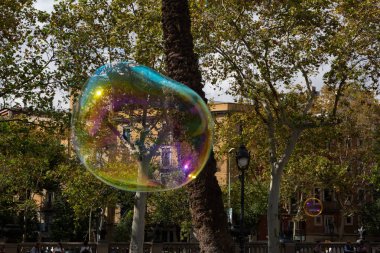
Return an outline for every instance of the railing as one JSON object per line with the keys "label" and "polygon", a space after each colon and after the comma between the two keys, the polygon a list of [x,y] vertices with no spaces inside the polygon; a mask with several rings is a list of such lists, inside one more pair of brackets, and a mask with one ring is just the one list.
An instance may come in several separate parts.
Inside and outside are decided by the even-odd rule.
{"label": "railing", "polygon": [[[321,246],[322,252],[331,253],[343,253],[343,248],[345,243],[321,243]],[[297,243],[296,246],[296,253],[313,253],[314,248],[316,245],[316,243]]]}
{"label": "railing", "polygon": [[[332,242],[330,243],[321,243],[321,246],[322,252],[331,253],[344,253],[344,247],[345,243],[343,242]],[[314,243],[296,243],[296,252],[294,253],[311,253],[315,252],[313,250],[316,244]],[[367,252],[370,253],[380,253],[380,243],[368,243],[370,244],[366,244]],[[353,244],[354,247],[357,247],[357,244]]]}
{"label": "railing", "polygon": [[[63,246],[65,252],[63,253],[79,253],[83,243],[77,242],[62,242],[62,248]],[[57,246],[57,242],[41,242],[40,245],[41,253],[52,253],[55,246]],[[35,244],[36,243],[19,243],[17,247],[17,253],[29,253],[32,248]],[[91,245],[92,253],[96,253],[97,245],[95,244],[89,243],[89,247]]]}
{"label": "railing", "polygon": [[[108,248],[108,253],[128,253],[129,251],[129,243],[109,243]],[[144,253],[149,253],[151,252],[152,244],[153,243],[144,243],[143,249]]]}
{"label": "railing", "polygon": [[197,243],[163,243],[162,252],[163,253],[196,253],[200,252],[199,244]]}
{"label": "railing", "polygon": [[257,242],[253,243],[247,243],[245,248],[245,252],[250,253],[268,253],[267,244],[266,242]]}
{"label": "railing", "polygon": [[[144,253],[200,253],[199,243],[165,242],[163,243],[144,243]],[[129,243],[97,243],[99,244],[90,243],[93,253],[129,253]],[[312,253],[316,243],[309,243],[305,242],[303,243],[285,243],[281,244],[281,253]],[[29,253],[31,248],[33,247],[35,243],[5,244],[0,242],[0,249],[7,253]],[[251,242],[245,244],[245,253],[269,253],[267,249],[267,242]],[[343,248],[345,243],[337,243],[334,242],[330,243],[321,243],[322,252],[327,253],[343,253]],[[83,243],[77,242],[63,242],[62,244],[65,250],[65,253],[79,253]],[[57,245],[57,243],[51,242],[41,242],[41,246],[43,250],[42,253],[52,253],[52,248]],[[368,243],[366,245],[368,253],[380,253],[380,243]],[[239,245],[235,244],[235,251],[239,253]]]}

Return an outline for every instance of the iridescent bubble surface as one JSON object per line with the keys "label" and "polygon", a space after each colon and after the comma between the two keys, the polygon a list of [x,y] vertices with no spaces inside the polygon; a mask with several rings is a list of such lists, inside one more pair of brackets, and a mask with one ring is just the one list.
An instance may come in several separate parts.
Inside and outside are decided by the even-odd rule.
{"label": "iridescent bubble surface", "polygon": [[304,206],[304,210],[306,215],[313,217],[315,217],[321,214],[323,210],[323,206],[321,200],[320,200],[317,198],[309,198],[305,201]]}
{"label": "iridescent bubble surface", "polygon": [[129,62],[101,66],[87,82],[75,107],[72,121],[73,141],[76,152],[87,169],[104,182],[117,188],[130,191],[159,191],[181,187],[197,177],[209,157],[212,144],[212,131],[213,127],[211,115],[205,103],[195,92],[186,86],[162,75],[148,67]]}

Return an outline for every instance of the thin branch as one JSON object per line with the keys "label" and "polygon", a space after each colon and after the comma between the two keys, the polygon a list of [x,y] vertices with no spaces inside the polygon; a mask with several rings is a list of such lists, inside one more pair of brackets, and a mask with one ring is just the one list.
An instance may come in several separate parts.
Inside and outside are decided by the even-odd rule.
{"label": "thin branch", "polygon": [[212,46],[212,48],[222,55],[224,58],[226,60],[232,65],[234,70],[239,74],[242,79],[246,79],[245,75],[244,74],[241,70],[236,62],[224,51],[222,49],[215,46]]}
{"label": "thin branch", "polygon": [[251,47],[250,47],[248,42],[247,42],[242,34],[240,29],[237,25],[236,22],[232,21],[231,20],[230,25],[231,25],[235,28],[237,33],[239,34],[239,38],[243,43],[248,51],[254,58],[259,58],[257,57],[258,55],[253,51],[252,51]]}
{"label": "thin branch", "polygon": [[310,96],[306,105],[303,112],[303,115],[306,116],[306,115],[311,109],[314,103],[314,101],[317,95],[317,93],[314,86],[313,88],[312,86],[312,90],[310,92]]}
{"label": "thin branch", "polygon": [[297,141],[300,136],[301,132],[302,134],[302,129],[296,128],[292,130],[291,135],[288,141],[282,157],[279,163],[280,163],[279,169],[280,168],[284,168],[287,164],[296,145]]}
{"label": "thin branch", "polygon": [[267,80],[266,80],[275,99],[278,104],[279,106],[280,104],[279,97],[277,92],[272,82],[272,80],[270,72],[270,67],[268,61],[268,48],[266,45],[265,48],[264,60],[266,72]]}
{"label": "thin branch", "polygon": [[308,77],[308,75],[306,71],[304,70],[302,66],[298,64],[298,68],[299,68],[301,72],[303,77],[304,77],[307,88],[310,93],[314,92],[313,91],[312,86]]}
{"label": "thin branch", "polygon": [[254,108],[256,113],[265,124],[268,124],[268,119],[265,118],[265,117],[260,110],[259,104],[259,100],[257,99],[255,99],[256,103],[255,101]]}
{"label": "thin branch", "polygon": [[270,109],[266,103],[265,102],[263,106],[265,110],[268,117],[267,118],[267,122],[268,134],[270,145],[270,160],[271,164],[273,164],[277,162],[277,145],[275,137],[275,129],[273,116],[271,111],[270,110]]}
{"label": "thin branch", "polygon": [[133,155],[139,154],[139,151],[137,147],[131,143],[131,141],[125,139],[122,134],[120,134],[116,127],[111,124],[112,123],[107,122],[107,125],[111,131],[112,131],[114,135],[118,137],[121,142],[124,146],[125,147],[129,150],[130,154]]}
{"label": "thin branch", "polygon": [[335,96],[334,105],[332,113],[332,116],[335,117],[337,113],[337,109],[340,98],[342,95],[343,89],[345,88],[346,78],[347,80],[347,76],[345,73],[344,75],[338,86],[338,89]]}

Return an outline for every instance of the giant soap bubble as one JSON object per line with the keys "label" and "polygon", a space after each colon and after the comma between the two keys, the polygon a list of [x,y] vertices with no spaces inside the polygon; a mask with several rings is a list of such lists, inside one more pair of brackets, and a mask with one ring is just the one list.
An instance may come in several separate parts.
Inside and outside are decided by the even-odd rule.
{"label": "giant soap bubble", "polygon": [[72,122],[74,147],[83,164],[97,177],[106,183],[120,189],[131,191],[159,191],[181,187],[196,177],[204,166],[209,156],[212,143],[212,121],[210,113],[205,103],[195,92],[186,86],[168,78],[147,67],[129,62],[101,66],[87,82],[75,107]]}

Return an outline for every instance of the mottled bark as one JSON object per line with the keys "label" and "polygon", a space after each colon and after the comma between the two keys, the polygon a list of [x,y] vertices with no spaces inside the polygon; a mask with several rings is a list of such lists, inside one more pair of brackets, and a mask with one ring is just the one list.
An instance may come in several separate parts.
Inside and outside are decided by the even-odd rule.
{"label": "mottled bark", "polygon": [[280,253],[279,230],[280,230],[279,217],[279,200],[280,192],[281,172],[283,168],[278,168],[278,165],[274,164],[272,167],[271,180],[268,198],[268,209],[267,213],[268,233],[268,252],[275,253]]}
{"label": "mottled bark", "polygon": [[[188,189],[193,223],[197,237],[200,243],[201,253],[226,253],[233,252],[233,246],[232,241],[227,229],[227,218],[224,209],[221,191],[215,176],[216,168],[216,163],[213,152],[210,157],[205,167],[196,180],[188,185]],[[165,51],[167,70],[167,75],[171,78],[185,84],[194,90],[205,100],[200,70],[197,57],[193,49],[193,40],[191,30],[189,9],[187,0],[162,0],[162,20]]]}
{"label": "mottled bark", "polygon": [[212,153],[205,167],[202,172],[195,181],[189,184],[188,189],[190,200],[190,205],[193,223],[197,237],[200,243],[201,253],[225,253],[234,252],[232,240],[230,235],[227,230],[227,217],[224,210],[221,191],[215,176],[216,168],[216,162]]}
{"label": "mottled bark", "polygon": [[145,222],[145,217],[147,198],[147,193],[145,192],[136,192],[135,198],[134,211],[133,219],[132,224],[131,240],[130,242],[129,253],[143,253],[144,236]]}
{"label": "mottled bark", "polygon": [[271,143],[270,148],[271,177],[268,199],[267,224],[268,222],[268,252],[275,253],[281,253],[279,238],[280,227],[279,218],[280,187],[282,175],[285,168],[288,163],[291,156],[302,131],[301,129],[293,129],[290,137],[287,142],[286,147],[280,159],[278,158],[277,151],[276,143],[274,133],[273,122],[270,116],[267,125],[268,125],[268,135]]}

